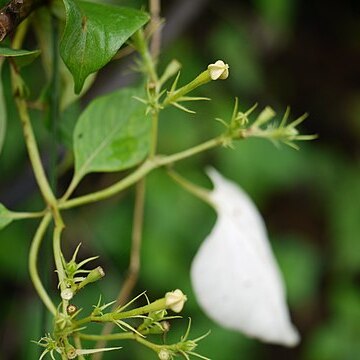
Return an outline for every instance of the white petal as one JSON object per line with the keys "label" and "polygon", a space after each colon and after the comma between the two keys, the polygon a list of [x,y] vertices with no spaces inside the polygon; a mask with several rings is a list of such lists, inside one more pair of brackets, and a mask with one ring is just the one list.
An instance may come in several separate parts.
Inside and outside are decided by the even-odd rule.
{"label": "white petal", "polygon": [[210,75],[212,80],[216,80],[223,74],[224,70],[223,68],[213,68],[215,69],[211,69]]}
{"label": "white petal", "polygon": [[251,337],[257,338],[265,342],[275,343],[290,346],[296,345],[300,339],[297,331],[291,323],[285,297],[283,281],[268,241],[264,224],[255,206],[246,194],[235,184],[225,179],[213,169],[209,174],[215,186],[210,196],[215,205],[218,215],[216,223],[212,231],[204,241],[193,261],[191,272],[193,287],[199,303],[210,318],[227,328],[240,331]]}
{"label": "white petal", "polygon": [[222,60],[218,60],[213,64],[209,64],[208,67],[209,73],[212,80],[222,79],[222,80],[226,79],[229,75],[229,68],[228,64],[225,64]]}

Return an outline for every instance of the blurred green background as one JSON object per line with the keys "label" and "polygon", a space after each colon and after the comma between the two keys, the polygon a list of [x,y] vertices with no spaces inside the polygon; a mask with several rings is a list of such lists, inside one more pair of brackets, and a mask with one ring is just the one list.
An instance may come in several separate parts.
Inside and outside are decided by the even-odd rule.
{"label": "blurred green background", "polygon": [[[207,165],[214,166],[227,177],[238,182],[256,202],[266,222],[273,248],[285,278],[292,317],[302,336],[301,344],[293,349],[267,345],[219,327],[206,318],[197,305],[191,289],[189,270],[193,256],[215,222],[215,212],[180,188],[160,169],[148,176],[141,275],[134,295],[146,290],[152,300],[173,289],[181,288],[188,296],[183,320],[175,320],[168,340],[178,339],[186,327],[186,316],[193,319],[192,335],[196,337],[211,329],[212,334],[200,343],[198,352],[215,360],[247,359],[360,360],[360,166],[360,3],[356,1],[337,2],[288,0],[208,1],[170,1],[163,1],[163,14],[167,19],[160,70],[174,57],[182,63],[181,85],[193,78],[214,60],[223,59],[231,66],[228,81],[212,83],[196,92],[200,95],[211,97],[212,101],[196,105],[197,115],[189,115],[175,109],[163,111],[160,128],[160,152],[171,153],[201,142],[222,131],[221,125],[213,118],[230,116],[235,95],[239,98],[240,109],[245,110],[257,102],[260,106],[271,105],[281,115],[289,104],[294,118],[307,111],[310,117],[302,126],[302,133],[319,133],[319,140],[301,144],[301,151],[295,151],[285,146],[277,148],[264,140],[248,140],[236,143],[236,150],[216,149],[175,166],[180,173],[200,185],[211,186],[203,171]],[[64,252],[70,255],[78,243],[82,242],[80,257],[101,255],[97,263],[105,268],[107,276],[103,281],[87,288],[77,301],[77,306],[90,306],[98,301],[99,290],[108,302],[115,297],[123,281],[128,264],[134,194],[132,189],[113,199],[65,213]],[[1,359],[37,359],[39,348],[29,340],[37,340],[44,334],[42,306],[34,291],[27,272],[27,254],[37,221],[25,221],[12,224],[0,233],[1,325]],[[2,79],[6,85],[9,124],[4,150],[0,157],[0,201],[13,210],[42,209],[23,143],[21,131],[10,93],[7,71]],[[108,87],[118,76],[120,85],[128,81],[129,63],[125,60],[111,65],[100,75],[86,101]],[[157,358],[151,351],[130,343],[123,343],[124,351],[105,355],[104,359],[144,360]],[[119,174],[88,175],[77,194],[88,192],[114,182]],[[34,125],[42,142],[42,153],[46,161],[50,140],[44,120],[39,112],[33,111]],[[64,144],[80,108],[75,106],[67,114],[63,124],[62,137]],[[42,269],[53,265],[49,256],[50,247],[47,243],[41,253]],[[40,64],[36,63],[26,71],[28,79],[38,79]],[[67,171],[59,180],[59,194],[63,191],[72,176]],[[43,276],[55,293],[56,275],[43,272]],[[139,7],[146,2],[137,1],[118,2]],[[42,84],[40,80],[33,92],[35,97]]]}

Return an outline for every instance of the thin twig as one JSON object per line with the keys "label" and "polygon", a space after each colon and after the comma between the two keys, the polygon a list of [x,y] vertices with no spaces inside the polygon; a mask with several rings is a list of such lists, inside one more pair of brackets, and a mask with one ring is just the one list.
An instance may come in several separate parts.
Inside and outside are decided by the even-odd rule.
{"label": "thin twig", "polygon": [[26,18],[37,8],[45,3],[45,0],[12,0],[6,5],[0,9],[0,42],[9,34],[14,31],[19,24]]}
{"label": "thin twig", "polygon": [[151,21],[150,26],[153,33],[152,41],[151,42],[150,47],[150,51],[153,58],[155,61],[158,57],[160,52],[161,46],[161,31],[160,27],[161,23],[160,13],[161,5],[161,0],[150,0],[150,7]]}
{"label": "thin twig", "polygon": [[39,296],[49,311],[55,316],[57,312],[57,310],[54,304],[50,298],[43,285],[40,278],[37,267],[37,264],[39,249],[45,233],[50,223],[51,219],[50,213],[47,213],[42,220],[37,230],[33,240],[31,244],[29,255],[29,271],[31,279],[36,290]]}
{"label": "thin twig", "polygon": [[[136,185],[136,194],[133,220],[132,243],[131,248],[130,261],[127,275],[123,285],[117,297],[117,301],[114,305],[113,309],[115,309],[121,305],[125,304],[128,300],[137,282],[139,274],[140,268],[142,234],[144,213],[145,191],[145,176]],[[114,323],[109,322],[104,325],[101,335],[105,336],[111,333],[114,327]],[[96,345],[96,348],[105,348],[107,340],[99,340]],[[94,360],[102,360],[102,353],[95,353],[92,358]]]}
{"label": "thin twig", "polygon": [[134,219],[132,237],[132,243],[129,267],[127,277],[117,299],[117,306],[121,305],[128,301],[132,291],[136,284],[138,277],[140,269],[141,250],[142,240],[143,221],[144,215],[145,192],[146,184],[145,177],[137,183],[136,188],[136,195],[134,213]]}

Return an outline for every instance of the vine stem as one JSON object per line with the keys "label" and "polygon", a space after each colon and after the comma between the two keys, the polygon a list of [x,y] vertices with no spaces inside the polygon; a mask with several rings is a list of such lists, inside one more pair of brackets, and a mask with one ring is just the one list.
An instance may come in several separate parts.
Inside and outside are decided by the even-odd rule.
{"label": "vine stem", "polygon": [[[141,260],[141,254],[142,236],[144,213],[146,186],[146,174],[136,183],[132,236],[130,257],[130,261],[126,278],[117,298],[114,308],[127,301],[136,285],[139,276]],[[161,5],[161,0],[150,0],[149,4],[151,17],[151,27],[154,32],[151,44],[151,48],[150,53],[142,31],[138,31],[138,41],[140,53],[143,59],[149,80],[148,86],[149,93],[154,98],[156,103],[158,102],[159,80],[154,59],[158,57],[160,49],[161,38],[161,34],[158,28],[160,21],[159,17]],[[150,147],[149,159],[153,159],[156,155],[158,138],[159,108],[155,106],[152,111],[151,148]],[[111,333],[115,324],[111,322],[103,326],[102,334],[106,335]],[[106,345],[106,340],[104,339],[96,343],[96,348],[104,348]],[[93,356],[93,360],[102,360],[102,353],[98,353]]]}
{"label": "vine stem", "polygon": [[151,53],[153,59],[157,59],[159,55],[161,46],[161,32],[159,28],[161,22],[160,18],[161,6],[161,1],[159,0],[150,0],[151,25],[151,30],[153,31],[153,35],[152,40],[150,45]]}
{"label": "vine stem", "polygon": [[[133,221],[132,240],[131,246],[130,261],[126,278],[122,287],[117,297],[116,303],[114,304],[113,311],[128,300],[137,282],[139,276],[141,255],[142,234],[144,214],[146,180],[144,176],[136,185],[135,201]],[[114,327],[114,322],[108,322],[103,327],[101,335],[105,336],[111,333]],[[106,345],[107,338],[98,339],[98,341],[95,348],[104,348]],[[93,354],[93,360],[101,360],[102,356],[102,353]]]}
{"label": "vine stem", "polygon": [[43,238],[46,231],[50,223],[51,219],[51,214],[47,213],[43,218],[36,232],[30,247],[29,258],[29,271],[31,279],[36,290],[39,296],[45,305],[51,313],[55,316],[57,312],[56,308],[42,284],[37,268],[37,262],[39,249]]}
{"label": "vine stem", "polygon": [[129,269],[128,275],[123,287],[118,297],[117,304],[119,306],[127,301],[137,281],[140,268],[142,237],[143,223],[144,215],[145,199],[146,181],[144,177],[137,183],[136,188],[136,195],[134,211],[134,219],[132,235],[132,244],[130,260]]}
{"label": "vine stem", "polygon": [[[55,226],[53,236],[53,254],[55,262],[60,288],[62,292],[65,288],[66,290],[65,277],[65,271],[63,265],[62,259],[61,242],[61,234],[64,227],[63,223],[58,221],[57,219],[53,219],[55,220]],[[68,301],[63,299],[62,301],[63,309],[63,313],[66,313],[66,309],[68,304]]]}
{"label": "vine stem", "polygon": [[[22,124],[25,141],[27,147],[28,153],[35,177],[41,192],[52,213],[55,222],[54,239],[54,244],[53,242],[55,262],[59,278],[60,281],[61,277],[64,272],[61,260],[60,235],[64,226],[58,206],[58,203],[51,188],[45,173],[40,157],[39,152],[32,127],[25,99],[19,96],[16,100],[20,118]],[[19,80],[17,70],[14,65],[13,69],[14,83]],[[37,255],[38,249],[37,247],[35,260],[37,260]],[[46,214],[46,218],[51,215]],[[35,279],[39,282],[40,278]],[[42,283],[40,288],[43,288]]]}
{"label": "vine stem", "polygon": [[56,200],[45,174],[40,157],[33,130],[31,124],[29,115],[27,109],[27,105],[25,100],[21,98],[17,98],[17,105],[23,129],[24,136],[28,152],[29,157],[31,162],[34,173],[36,179],[41,192],[46,202],[50,207],[55,208],[56,206]]}
{"label": "vine stem", "polygon": [[102,335],[94,334],[88,334],[78,333],[77,336],[81,339],[93,341],[100,341],[104,340],[105,341],[120,340],[135,339],[136,335],[135,333],[129,332],[124,332],[122,333],[109,334],[105,335],[101,334]]}
{"label": "vine stem", "polygon": [[41,193],[44,199],[50,208],[53,213],[54,218],[59,224],[63,224],[59,211],[56,198],[53,193],[47,178],[42,164],[34,134],[31,123],[27,107],[26,101],[22,98],[18,97],[16,100],[17,107],[19,112],[20,119],[22,124],[25,141],[27,147],[28,153],[35,177]]}
{"label": "vine stem", "polygon": [[154,159],[145,161],[141,166],[125,178],[105,189],[86,195],[65,201],[59,203],[59,209],[68,209],[103,200],[109,198],[134,184],[153,170],[160,167],[174,163],[210,149],[222,145],[225,140],[223,134],[191,148],[168,156],[160,155],[156,156]]}
{"label": "vine stem", "polygon": [[8,218],[13,220],[30,219],[35,218],[39,218],[44,216],[46,212],[45,211],[41,211],[39,212],[10,212],[10,214],[3,214],[2,217]]}
{"label": "vine stem", "polygon": [[81,179],[81,177],[77,176],[76,172],[75,174],[70,183],[70,184],[67,189],[63,196],[61,197],[60,202],[62,201],[66,201],[71,195],[74,191],[78,185]]}
{"label": "vine stem", "polygon": [[154,110],[152,114],[152,127],[151,142],[151,146],[149,158],[154,158],[155,154],[156,155],[158,136],[158,130],[159,114],[157,110]]}
{"label": "vine stem", "polygon": [[169,308],[169,305],[167,301],[166,297],[159,299],[147,304],[147,305],[130,310],[126,311],[121,311],[121,308],[117,311],[97,316],[98,315],[90,315],[75,322],[74,323],[75,326],[78,327],[82,326],[91,322],[100,323],[113,322],[111,321],[117,320],[133,318],[139,317],[139,315],[143,315],[148,314],[151,312],[164,310]]}
{"label": "vine stem", "polygon": [[168,175],[177,183],[189,192],[193,194],[196,197],[200,199],[204,202],[215,208],[215,204],[211,200],[209,195],[210,191],[203,188],[191,182],[180,175],[170,168],[168,171]]}

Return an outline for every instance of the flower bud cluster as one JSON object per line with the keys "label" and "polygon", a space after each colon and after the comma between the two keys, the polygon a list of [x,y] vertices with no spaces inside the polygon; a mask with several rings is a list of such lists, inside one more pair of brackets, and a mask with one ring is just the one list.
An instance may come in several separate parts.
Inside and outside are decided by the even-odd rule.
{"label": "flower bud cluster", "polygon": [[236,97],[234,107],[231,119],[228,122],[220,118],[215,119],[224,125],[227,129],[224,135],[223,145],[231,147],[234,139],[239,139],[249,137],[259,137],[266,138],[276,144],[282,142],[291,147],[298,149],[298,147],[293,141],[312,140],[316,138],[316,135],[300,135],[297,127],[308,116],[305,114],[287,125],[287,120],[289,116],[289,108],[288,108],[279,124],[273,121],[276,114],[274,110],[271,107],[267,106],[263,109],[253,122],[249,121],[249,117],[257,107],[257,103],[245,112],[239,111],[238,108],[238,100]]}
{"label": "flower bud cluster", "polygon": [[[65,275],[63,282],[65,287],[61,292],[61,298],[66,301],[70,301],[73,297],[75,293],[87,285],[102,279],[105,275],[103,268],[99,266],[91,270],[86,270],[82,269],[85,264],[98,258],[99,257],[91,257],[77,263],[76,258],[78,252],[81,244],[79,244],[76,249],[70,261],[68,263],[62,258]],[[85,276],[78,276],[81,274],[88,274]]]}

